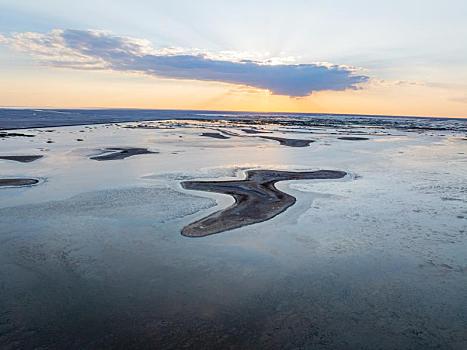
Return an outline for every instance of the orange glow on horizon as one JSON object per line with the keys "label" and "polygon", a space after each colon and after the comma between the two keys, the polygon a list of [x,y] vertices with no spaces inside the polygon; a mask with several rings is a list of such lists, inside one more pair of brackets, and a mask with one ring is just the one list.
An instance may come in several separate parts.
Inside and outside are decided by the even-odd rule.
{"label": "orange glow on horizon", "polygon": [[8,75],[3,77],[4,82],[0,86],[0,105],[5,106],[55,108],[120,108],[165,109],[218,110],[233,111],[272,112],[360,114],[430,116],[467,118],[467,104],[452,98],[450,91],[419,85],[387,85],[369,84],[357,90],[318,92],[303,98],[273,95],[268,91],[222,83],[160,79],[140,75],[122,74],[111,72],[80,72],[64,70],[53,70],[53,75],[43,67],[32,75]]}

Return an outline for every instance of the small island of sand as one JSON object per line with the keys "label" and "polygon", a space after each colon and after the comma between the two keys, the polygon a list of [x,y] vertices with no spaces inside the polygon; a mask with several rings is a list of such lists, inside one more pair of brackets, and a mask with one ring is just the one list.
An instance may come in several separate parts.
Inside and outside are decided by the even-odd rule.
{"label": "small island of sand", "polygon": [[127,147],[125,148],[105,148],[102,153],[96,156],[89,158],[97,161],[120,160],[133,156],[137,155],[148,154],[154,154],[159,152],[150,151],[146,148],[139,148]]}
{"label": "small island of sand", "polygon": [[279,181],[307,179],[339,179],[345,176],[347,172],[328,170],[323,170],[308,172],[298,172],[267,170],[251,170],[246,172],[246,179],[230,181],[186,181],[181,183],[184,189],[221,193],[233,196],[236,201],[233,205],[183,227],[182,235],[189,237],[202,237],[234,229],[268,220],[281,213],[294,204],[296,198],[279,190],[275,187],[275,183]]}
{"label": "small island of sand", "polygon": [[1,156],[0,154],[0,160],[6,160],[15,161],[23,163],[29,163],[39,159],[43,157],[42,155],[13,155]]}

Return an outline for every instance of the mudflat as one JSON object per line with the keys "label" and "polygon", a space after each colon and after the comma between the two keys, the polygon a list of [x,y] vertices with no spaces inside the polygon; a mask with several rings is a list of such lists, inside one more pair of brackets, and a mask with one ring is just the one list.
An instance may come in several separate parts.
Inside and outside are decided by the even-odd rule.
{"label": "mudflat", "polygon": [[275,187],[275,183],[279,181],[307,179],[339,179],[345,176],[347,172],[330,170],[323,170],[308,172],[299,172],[268,170],[251,170],[246,172],[246,179],[230,181],[185,181],[181,183],[182,187],[189,190],[207,191],[231,195],[236,200],[233,205],[187,225],[182,230],[182,235],[190,237],[202,237],[234,229],[268,220],[281,213],[294,204],[296,198],[279,190]]}

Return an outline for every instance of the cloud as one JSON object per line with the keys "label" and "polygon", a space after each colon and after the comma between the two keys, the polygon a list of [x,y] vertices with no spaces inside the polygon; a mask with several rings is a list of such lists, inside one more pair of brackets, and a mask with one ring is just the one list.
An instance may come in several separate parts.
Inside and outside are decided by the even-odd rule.
{"label": "cloud", "polygon": [[117,36],[105,31],[83,30],[54,30],[48,33],[17,33],[7,37],[3,37],[2,41],[15,48],[29,53],[48,65],[73,69],[112,70],[126,72],[137,72],[164,78],[223,82],[269,90],[274,94],[298,97],[306,96],[315,91],[357,89],[360,84],[369,81],[368,77],[357,73],[356,69],[345,66],[315,63],[305,64],[291,64],[289,59],[282,63],[276,59],[263,60],[253,59],[246,59],[235,53],[215,54],[194,50],[188,50],[170,48],[156,49],[146,40]]}
{"label": "cloud", "polygon": [[411,87],[424,86],[428,85],[426,83],[421,81],[399,80],[388,80],[372,78],[370,82],[373,86],[390,87]]}

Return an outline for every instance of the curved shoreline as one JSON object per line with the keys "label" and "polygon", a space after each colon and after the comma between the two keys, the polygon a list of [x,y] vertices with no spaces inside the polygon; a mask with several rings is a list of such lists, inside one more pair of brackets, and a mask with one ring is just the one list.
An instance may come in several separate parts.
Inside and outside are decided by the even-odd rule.
{"label": "curved shoreline", "polygon": [[201,219],[189,224],[182,229],[182,235],[189,237],[202,237],[266,221],[281,213],[294,204],[297,200],[292,196],[277,189],[274,184],[280,181],[307,179],[341,179],[348,173],[342,171],[324,170],[305,172],[278,171],[272,170],[248,170],[246,174],[246,179],[229,181],[185,181],[180,184],[185,189],[220,193],[230,195],[235,199],[235,203],[227,208],[213,213]]}

